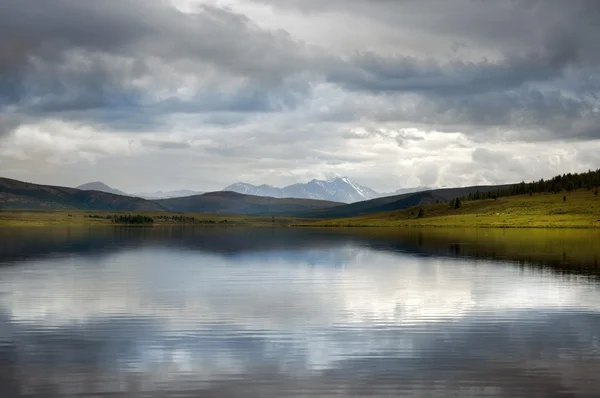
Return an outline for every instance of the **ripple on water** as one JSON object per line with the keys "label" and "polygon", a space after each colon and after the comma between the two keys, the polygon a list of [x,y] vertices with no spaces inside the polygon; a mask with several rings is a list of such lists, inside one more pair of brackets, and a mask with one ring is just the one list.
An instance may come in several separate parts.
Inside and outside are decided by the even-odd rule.
{"label": "ripple on water", "polygon": [[26,233],[21,238],[26,250],[0,259],[0,385],[6,398],[29,394],[41,396],[89,395],[134,396],[399,396],[528,396],[595,395],[600,389],[600,286],[595,279],[512,262],[436,255],[389,246],[378,238],[310,231],[270,234],[257,241],[255,231],[218,233],[216,238],[195,230],[175,235],[95,232],[29,247]]}

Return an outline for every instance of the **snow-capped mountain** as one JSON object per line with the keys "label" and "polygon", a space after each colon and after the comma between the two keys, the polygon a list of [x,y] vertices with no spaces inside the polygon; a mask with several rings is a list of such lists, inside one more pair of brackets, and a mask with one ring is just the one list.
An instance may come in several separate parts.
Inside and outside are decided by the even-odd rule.
{"label": "snow-capped mountain", "polygon": [[280,198],[286,197],[327,200],[347,203],[351,203],[376,198],[380,196],[377,192],[367,187],[361,185],[353,181],[347,177],[337,177],[327,180],[320,180],[314,179],[307,183],[290,185],[283,188],[279,188],[268,185],[255,186],[251,184],[243,183],[235,183],[223,189],[225,191],[232,191],[245,194],[264,196],[268,196]]}

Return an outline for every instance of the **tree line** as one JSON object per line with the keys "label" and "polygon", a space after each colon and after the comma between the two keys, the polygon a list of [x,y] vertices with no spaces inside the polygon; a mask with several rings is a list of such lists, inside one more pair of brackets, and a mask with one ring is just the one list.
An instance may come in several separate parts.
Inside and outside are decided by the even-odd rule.
{"label": "tree line", "polygon": [[522,182],[503,189],[498,189],[494,191],[480,192],[471,193],[461,199],[466,200],[496,199],[502,197],[530,194],[528,195],[547,193],[559,193],[564,191],[569,192],[576,189],[586,189],[593,192],[594,195],[598,196],[598,188],[600,185],[600,169],[594,171],[590,170],[583,173],[571,173],[559,175],[547,180],[542,179],[528,183]]}
{"label": "tree line", "polygon": [[156,221],[201,224],[223,224],[227,223],[227,219],[217,221],[208,219],[197,219],[194,217],[190,217],[182,215],[160,215],[152,217],[141,215],[102,215],[92,214],[85,217],[96,219],[103,219],[110,220],[114,223],[123,224],[152,224]]}
{"label": "tree line", "polygon": [[153,224],[154,220],[153,217],[146,216],[137,214],[139,215],[88,215],[87,218],[100,219],[105,219],[110,220],[114,223],[125,224]]}

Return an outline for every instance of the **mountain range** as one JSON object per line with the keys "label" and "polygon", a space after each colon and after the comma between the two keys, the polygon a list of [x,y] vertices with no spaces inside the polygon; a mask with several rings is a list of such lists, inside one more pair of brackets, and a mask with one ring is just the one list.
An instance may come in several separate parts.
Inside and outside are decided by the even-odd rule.
{"label": "mountain range", "polygon": [[280,198],[297,198],[327,200],[348,203],[362,201],[378,197],[378,193],[371,189],[354,182],[347,177],[337,177],[327,180],[320,180],[314,179],[304,184],[299,183],[280,188],[268,185],[255,186],[247,183],[235,183],[223,189],[223,191],[230,191],[247,194]]}
{"label": "mountain range", "polygon": [[[478,186],[455,188],[445,188],[419,192],[414,192],[378,198],[347,204],[341,202],[296,198],[277,198],[244,194],[228,191],[220,191],[171,199],[150,200],[94,190],[82,190],[71,188],[34,184],[0,177],[0,209],[69,209],[119,211],[162,211],[254,215],[283,215],[307,218],[343,218],[404,209],[415,206],[448,201],[458,197],[464,197],[471,193],[492,191],[509,187],[511,185]],[[341,187],[354,186],[342,178],[338,178]],[[307,186],[319,186],[327,193],[327,188],[315,182]],[[362,192],[368,192],[359,187]]]}
{"label": "mountain range", "polygon": [[[264,197],[221,191],[177,198],[151,200],[95,190],[82,190],[74,188],[35,184],[6,178],[0,178],[0,209],[96,210],[111,211],[161,211],[256,215],[268,215],[295,214],[335,207],[343,204],[338,202],[305,199]],[[100,185],[91,185],[91,187],[106,188]]]}
{"label": "mountain range", "polygon": [[397,195],[414,192],[423,191],[431,189],[427,187],[408,188],[400,189],[391,193],[379,193],[372,189],[357,183],[347,177],[336,177],[328,180],[320,180],[314,179],[305,184],[299,183],[280,188],[269,185],[256,185],[240,182],[228,186],[222,191],[231,191],[245,194],[283,198],[289,197],[311,199],[328,200],[346,203],[353,203],[377,198],[385,196]]}
{"label": "mountain range", "polygon": [[[444,188],[426,191],[406,193],[346,204],[340,202],[298,198],[277,198],[244,194],[230,191],[221,191],[176,198],[152,200],[93,190],[81,190],[74,188],[52,186],[29,183],[0,177],[0,209],[65,209],[123,211],[159,211],[255,215],[283,215],[304,218],[343,218],[391,211],[438,202],[446,202],[459,197],[464,197],[472,193],[507,189],[511,185],[478,186],[454,188]],[[337,181],[342,187],[349,186],[358,189],[342,177]],[[317,182],[306,184],[310,187],[319,186],[327,193],[327,189]],[[368,193],[363,188],[357,187],[361,192]]]}
{"label": "mountain range", "polygon": [[[353,203],[377,198],[429,190],[429,187],[404,188],[390,193],[380,193],[366,186],[359,184],[347,177],[336,177],[328,180],[314,179],[306,183],[297,183],[281,188],[266,184],[260,185],[253,185],[248,183],[240,182],[225,187],[222,191],[229,191],[247,195],[280,198],[312,199],[348,203]],[[138,197],[151,200],[160,199],[178,198],[202,194],[203,192],[189,190],[163,191],[148,193],[127,193],[109,186],[101,182],[97,181],[80,185],[76,189],[98,191],[120,195]]]}

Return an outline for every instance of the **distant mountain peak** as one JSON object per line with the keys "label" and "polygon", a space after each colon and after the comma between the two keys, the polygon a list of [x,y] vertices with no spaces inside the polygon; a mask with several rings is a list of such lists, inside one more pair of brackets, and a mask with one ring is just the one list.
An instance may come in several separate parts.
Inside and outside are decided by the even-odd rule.
{"label": "distant mountain peak", "polygon": [[91,187],[95,187],[110,188],[109,186],[104,183],[100,181],[94,181],[92,182],[86,183],[79,186],[75,189],[81,189]]}
{"label": "distant mountain peak", "polygon": [[87,191],[97,191],[119,195],[130,196],[130,195],[126,193],[115,188],[113,188],[100,181],[93,181],[95,182],[85,183],[75,188],[77,189]]}
{"label": "distant mountain peak", "polygon": [[336,176],[326,180],[313,179],[306,183],[299,183],[280,188],[265,184],[258,186],[246,183],[240,182],[230,185],[222,190],[232,191],[245,194],[281,198],[287,197],[292,198],[318,199],[349,203],[371,199],[381,196],[376,191],[352,181],[349,177],[343,176]]}

